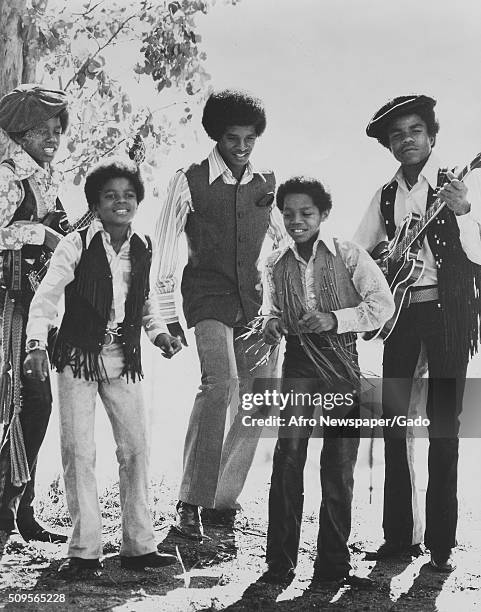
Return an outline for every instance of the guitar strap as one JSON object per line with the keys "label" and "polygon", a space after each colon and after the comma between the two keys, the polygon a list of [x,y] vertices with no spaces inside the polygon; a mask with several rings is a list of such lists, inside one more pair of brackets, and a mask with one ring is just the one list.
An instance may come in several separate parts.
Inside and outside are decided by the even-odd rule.
{"label": "guitar strap", "polygon": [[[381,214],[384,220],[388,240],[392,240],[394,237],[396,229],[394,215],[394,208],[398,184],[396,180],[394,180],[384,185],[381,192],[380,207]],[[437,184],[437,188],[440,188],[446,181],[447,168],[440,168],[438,171]],[[429,184],[426,207],[428,208],[435,202],[435,192]]]}

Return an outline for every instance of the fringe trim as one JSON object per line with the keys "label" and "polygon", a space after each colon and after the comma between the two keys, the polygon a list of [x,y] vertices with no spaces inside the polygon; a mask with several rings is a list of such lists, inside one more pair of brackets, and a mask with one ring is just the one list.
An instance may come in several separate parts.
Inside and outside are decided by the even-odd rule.
{"label": "fringe trim", "polygon": [[78,348],[65,341],[56,340],[51,357],[52,364],[55,368],[57,372],[62,372],[66,366],[70,366],[72,370],[74,378],[83,378],[88,381],[109,382],[108,376],[100,353]]}

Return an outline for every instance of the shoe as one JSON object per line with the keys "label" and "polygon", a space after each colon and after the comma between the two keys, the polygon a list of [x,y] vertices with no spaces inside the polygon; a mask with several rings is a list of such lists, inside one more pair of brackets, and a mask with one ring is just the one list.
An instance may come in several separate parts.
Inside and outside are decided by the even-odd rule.
{"label": "shoe", "polygon": [[83,579],[91,577],[99,577],[103,566],[99,559],[85,559],[76,557],[69,558],[61,564],[58,570],[58,576],[67,580],[72,579]]}
{"label": "shoe", "polygon": [[9,540],[11,533],[11,531],[1,530],[0,528],[0,562],[3,557],[4,552],[7,544]]}
{"label": "shoe", "polygon": [[333,587],[339,588],[343,586],[351,586],[358,589],[365,590],[371,590],[375,588],[376,584],[371,578],[359,576],[352,574],[344,576],[314,575],[308,588],[312,592],[317,592],[324,591],[326,588]]}
{"label": "shoe", "polygon": [[375,561],[394,558],[402,558],[406,556],[414,557],[418,557],[424,554],[423,550],[420,544],[408,545],[402,545],[386,541],[375,551],[370,551],[365,553],[364,560],[371,561]]}
{"label": "shoe", "polygon": [[23,539],[27,542],[33,540],[42,542],[59,543],[64,543],[68,541],[68,536],[61,534],[51,532],[46,529],[40,524],[34,520],[27,525],[17,524],[18,530]]}
{"label": "shoe", "polygon": [[174,528],[179,535],[196,540],[202,540],[204,534],[198,506],[193,505],[179,500],[176,507],[177,519]]}
{"label": "shoe", "polygon": [[257,582],[268,583],[266,584],[283,585],[288,586],[293,580],[295,576],[295,572],[293,568],[285,569],[273,568],[269,568],[265,573],[261,575]]}
{"label": "shoe", "polygon": [[452,556],[451,549],[446,553],[439,553],[431,552],[430,564],[433,569],[438,572],[445,573],[450,573],[456,569],[456,563]]}
{"label": "shoe", "polygon": [[174,555],[156,552],[156,551],[142,555],[129,557],[120,555],[120,564],[122,568],[133,570],[143,570],[148,567],[153,568],[165,567],[174,563],[178,560]]}
{"label": "shoe", "polygon": [[225,527],[233,529],[237,512],[237,509],[228,509],[202,508],[201,514],[202,524],[217,527]]}

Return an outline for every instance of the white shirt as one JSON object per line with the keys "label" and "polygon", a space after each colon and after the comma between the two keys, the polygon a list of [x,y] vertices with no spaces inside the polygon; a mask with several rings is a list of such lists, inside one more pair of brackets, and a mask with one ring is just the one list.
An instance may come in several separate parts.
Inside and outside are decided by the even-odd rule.
{"label": "white shirt", "polygon": [[[54,252],[47,272],[35,294],[30,307],[27,329],[27,339],[35,339],[46,343],[49,328],[52,326],[57,315],[58,304],[64,292],[65,287],[74,279],[74,274],[82,254],[82,243],[80,233],[73,232],[62,238]],[[135,232],[131,230],[127,238],[117,254],[110,242],[110,236],[104,229],[100,220],[94,219],[87,230],[86,243],[87,248],[95,235],[100,232],[112,275],[113,297],[111,311],[108,324],[108,328],[114,328],[124,320],[125,312],[125,303],[130,283],[130,239]],[[167,328],[158,311],[157,300],[153,299],[153,291],[144,305],[142,324],[150,340],[154,342],[158,334],[167,332]],[[146,243],[145,239],[141,234],[136,234]]]}
{"label": "white shirt", "polygon": [[[428,186],[436,190],[438,171],[441,166],[435,155],[431,154],[420,174],[417,182],[409,191],[400,167],[390,182],[397,181],[398,185],[394,206],[394,219],[397,228],[408,213],[414,212],[424,216],[426,212]],[[460,241],[463,249],[470,260],[481,265],[481,192],[480,183],[475,170],[472,175],[467,176],[464,182],[468,188],[467,200],[471,203],[471,211],[465,215],[455,216],[460,232]],[[374,196],[353,238],[354,241],[370,252],[379,242],[387,240],[385,225],[380,209],[382,186]],[[425,237],[419,256],[425,263],[425,269],[416,285],[437,285],[437,270],[433,254]]]}
{"label": "white shirt", "polygon": [[[155,240],[158,250],[158,256],[153,267],[156,271],[156,294],[160,313],[167,323],[172,323],[178,321],[175,305],[174,294],[176,283],[175,275],[177,270],[179,238],[185,228],[188,215],[193,209],[192,198],[186,176],[183,170],[179,170],[170,181],[167,198],[156,225],[155,234]],[[238,182],[219,153],[216,146],[208,156],[209,172],[209,185],[221,176],[224,184],[237,184]],[[275,205],[271,210],[269,225],[267,233],[273,240],[276,246],[284,243],[286,236],[282,215]],[[255,174],[260,175],[264,180],[263,173],[256,170],[249,161],[240,181],[241,185],[247,184],[253,179]]]}
{"label": "white shirt", "polygon": [[[332,311],[337,320],[337,333],[370,331],[380,327],[394,314],[394,302],[386,280],[380,269],[367,252],[354,243],[346,241],[338,241],[340,254],[350,275],[352,282],[362,300],[358,306]],[[326,230],[321,227],[321,232],[314,244],[312,255],[307,263],[299,254],[296,245],[292,240],[290,245],[273,253],[268,259],[264,270],[263,281],[263,297],[262,314],[266,316],[267,320],[275,316],[282,318],[273,277],[273,269],[276,262],[290,249],[297,260],[299,272],[303,286],[307,310],[317,310],[319,305],[316,295],[320,295],[320,289],[315,285],[320,283],[320,279],[314,276],[314,264],[319,242],[323,242],[332,254],[337,255],[333,236]]]}

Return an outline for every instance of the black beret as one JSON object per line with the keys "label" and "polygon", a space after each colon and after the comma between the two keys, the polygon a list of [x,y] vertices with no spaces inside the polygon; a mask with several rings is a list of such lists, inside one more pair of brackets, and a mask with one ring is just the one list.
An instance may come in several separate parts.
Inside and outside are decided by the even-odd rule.
{"label": "black beret", "polygon": [[67,108],[67,96],[63,91],[50,89],[34,84],[23,84],[6,94],[0,101],[0,125],[6,132],[11,133],[24,132],[44,122],[57,115],[63,110]]}
{"label": "black beret", "polygon": [[369,137],[377,138],[382,137],[382,133],[388,123],[394,118],[415,112],[419,108],[433,109],[436,104],[436,100],[430,97],[423,95],[414,94],[410,95],[397,97],[389,101],[378,110],[370,121],[365,131]]}

